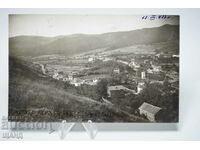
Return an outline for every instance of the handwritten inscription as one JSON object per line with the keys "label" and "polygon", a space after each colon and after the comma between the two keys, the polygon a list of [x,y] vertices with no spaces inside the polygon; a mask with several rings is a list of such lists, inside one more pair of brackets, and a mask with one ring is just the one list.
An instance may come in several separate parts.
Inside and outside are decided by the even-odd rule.
{"label": "handwritten inscription", "polygon": [[163,19],[168,19],[171,17],[167,15],[151,15],[149,16],[142,16],[142,20],[150,20]]}

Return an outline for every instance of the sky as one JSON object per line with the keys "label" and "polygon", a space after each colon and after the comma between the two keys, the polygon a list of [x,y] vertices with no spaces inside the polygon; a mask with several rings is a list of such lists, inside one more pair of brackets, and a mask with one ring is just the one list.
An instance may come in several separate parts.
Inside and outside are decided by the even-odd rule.
{"label": "sky", "polygon": [[59,14],[55,15],[33,14],[13,14],[9,16],[9,37],[11,37],[23,35],[46,36],[50,37],[55,36],[63,35],[80,34],[98,34],[110,32],[125,31],[136,30],[136,29],[156,27],[161,26],[165,24],[170,24],[175,25],[179,24],[179,16],[171,16],[167,19],[158,19],[157,15],[155,19],[150,18],[152,17],[147,15],[147,19],[142,19],[143,15],[63,15]]}

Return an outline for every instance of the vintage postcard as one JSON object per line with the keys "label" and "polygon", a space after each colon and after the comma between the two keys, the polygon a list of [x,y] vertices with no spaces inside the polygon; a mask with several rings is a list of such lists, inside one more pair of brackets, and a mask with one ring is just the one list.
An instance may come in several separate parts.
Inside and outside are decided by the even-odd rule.
{"label": "vintage postcard", "polygon": [[49,122],[53,122],[65,120],[68,122],[86,122],[90,120],[93,122],[129,122],[133,123],[138,122],[178,122],[179,114],[179,16],[169,15],[96,15],[38,14],[9,14],[9,120],[27,122],[38,122],[42,121]]}

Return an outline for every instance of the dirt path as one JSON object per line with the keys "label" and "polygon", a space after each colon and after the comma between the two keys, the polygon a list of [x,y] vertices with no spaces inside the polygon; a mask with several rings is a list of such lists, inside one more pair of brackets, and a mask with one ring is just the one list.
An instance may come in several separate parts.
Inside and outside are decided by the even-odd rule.
{"label": "dirt path", "polygon": [[36,64],[40,66],[41,68],[42,73],[45,75],[46,75],[46,70],[43,64],[42,64],[38,62],[33,62],[33,64]]}

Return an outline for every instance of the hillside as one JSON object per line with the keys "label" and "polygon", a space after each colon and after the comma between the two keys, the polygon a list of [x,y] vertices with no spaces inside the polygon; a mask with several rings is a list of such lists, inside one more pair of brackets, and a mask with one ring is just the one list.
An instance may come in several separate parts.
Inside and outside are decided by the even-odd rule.
{"label": "hillside", "polygon": [[164,25],[164,26],[152,28],[148,28],[130,31],[120,32],[116,32],[100,34],[90,35],[82,34],[78,34],[66,36],[49,37],[29,36],[21,36],[13,37],[9,39],[9,45],[10,55],[34,56],[44,55],[49,54],[58,54],[69,55],[78,54],[96,49],[102,48],[106,48],[109,50],[137,45],[138,44],[148,44],[166,42],[179,40],[179,26],[175,25]]}
{"label": "hillside", "polygon": [[57,121],[65,119],[67,121],[75,121],[77,122],[82,121],[86,121],[90,119],[93,121],[98,122],[146,122],[146,120],[140,118],[118,109],[113,106],[109,106],[102,103],[86,97],[78,95],[74,95],[63,88],[63,83],[56,80],[51,79],[47,77],[41,76],[41,71],[28,67],[32,64],[10,57],[9,60],[9,116],[20,116],[20,121]]}

